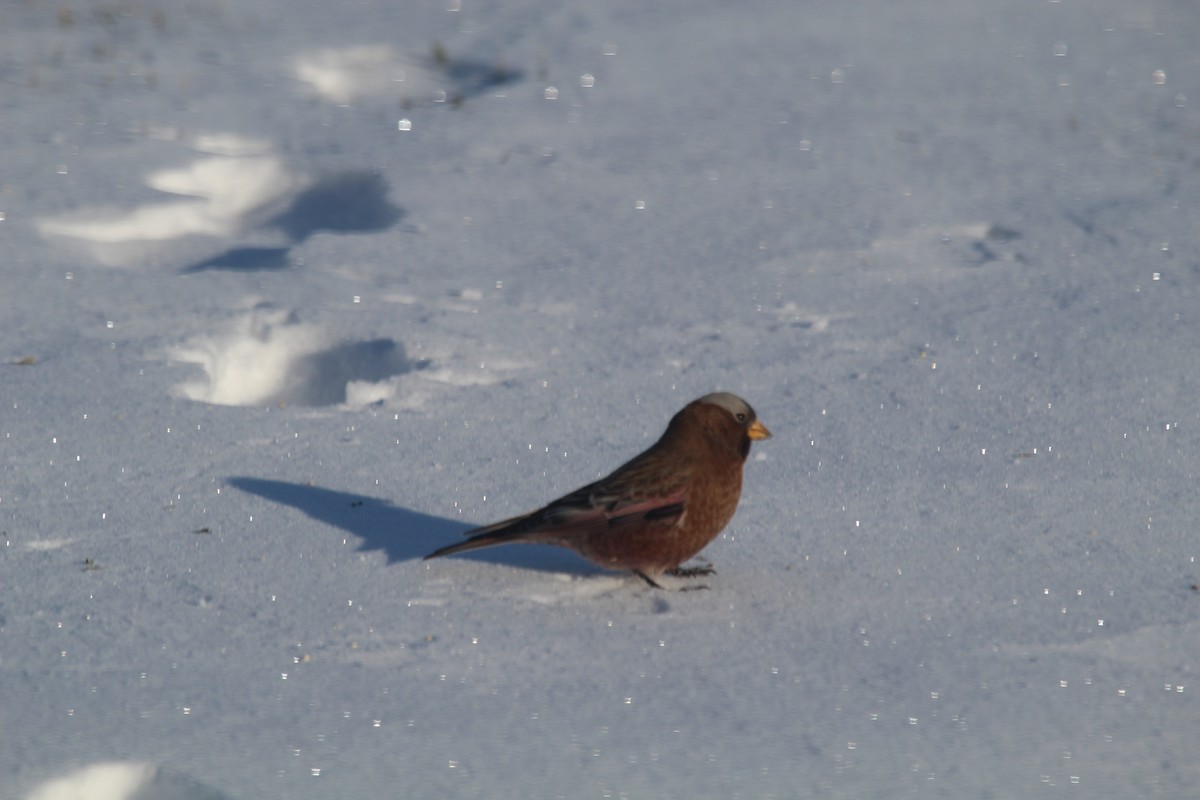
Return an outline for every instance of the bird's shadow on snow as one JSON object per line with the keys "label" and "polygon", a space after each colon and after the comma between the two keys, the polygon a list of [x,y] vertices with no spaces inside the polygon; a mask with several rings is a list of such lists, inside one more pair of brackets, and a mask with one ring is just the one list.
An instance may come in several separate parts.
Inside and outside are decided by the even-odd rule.
{"label": "bird's shadow on snow", "polygon": [[[378,498],[302,484],[245,476],[234,476],[225,481],[232,487],[282,505],[294,507],[317,521],[337,527],[361,539],[360,552],[381,551],[386,555],[388,564],[421,559],[438,548],[461,541],[464,533],[474,526],[451,519],[433,516],[394,505]],[[519,545],[457,554],[453,557],[512,566],[525,569],[585,575],[603,573],[600,569],[569,551],[558,547],[537,545]]]}

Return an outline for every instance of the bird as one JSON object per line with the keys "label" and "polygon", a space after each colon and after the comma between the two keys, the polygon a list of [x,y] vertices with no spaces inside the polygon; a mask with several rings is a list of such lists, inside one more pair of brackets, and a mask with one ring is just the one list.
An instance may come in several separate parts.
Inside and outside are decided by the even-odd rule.
{"label": "bird", "polygon": [[466,531],[467,540],[446,546],[426,555],[425,560],[477,549],[515,543],[547,544],[566,547],[602,567],[630,571],[655,588],[662,588],[655,578],[674,571],[708,545],[729,523],[740,500],[744,465],[753,441],[768,439],[772,435],[747,402],[733,393],[715,392],[696,399],[675,414],[656,443],[599,480],[575,490],[530,513]]}

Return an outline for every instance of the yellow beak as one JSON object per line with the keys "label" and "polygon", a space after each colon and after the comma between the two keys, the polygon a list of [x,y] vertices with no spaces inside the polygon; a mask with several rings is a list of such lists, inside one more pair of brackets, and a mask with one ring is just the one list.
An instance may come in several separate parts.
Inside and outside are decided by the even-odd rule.
{"label": "yellow beak", "polygon": [[749,438],[753,440],[761,440],[770,438],[772,434],[770,432],[760,421],[755,420],[750,427],[748,431]]}

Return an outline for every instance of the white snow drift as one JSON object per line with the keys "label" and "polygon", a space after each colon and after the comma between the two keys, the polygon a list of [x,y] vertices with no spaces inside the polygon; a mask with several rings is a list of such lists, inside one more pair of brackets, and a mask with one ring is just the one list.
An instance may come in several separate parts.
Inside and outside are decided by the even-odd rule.
{"label": "white snow drift", "polygon": [[217,156],[199,159],[184,167],[157,171],[146,176],[145,184],[162,192],[193,198],[145,204],[125,211],[92,209],[64,217],[43,219],[38,227],[44,235],[68,237],[86,243],[96,259],[110,266],[133,264],[143,251],[136,245],[163,245],[192,236],[228,238],[266,222],[286,209],[312,182],[312,178],[300,171],[290,168],[276,155],[247,157]]}
{"label": "white snow drift", "polygon": [[342,48],[323,48],[297,56],[293,66],[295,77],[309,85],[323,99],[343,105],[361,98],[391,98],[413,101],[433,99],[437,91],[443,99],[445,94],[438,75],[385,45],[360,45]]}
{"label": "white snow drift", "polygon": [[245,406],[277,404],[319,406],[345,403],[361,406],[392,398],[395,389],[392,377],[408,370],[403,348],[390,340],[340,342],[320,326],[302,322],[294,311],[260,306],[234,321],[224,333],[196,337],[168,354],[173,360],[201,365],[205,377],[181,383],[176,390],[189,399],[220,405]]}
{"label": "white snow drift", "polygon": [[163,770],[152,764],[137,762],[100,762],[78,769],[64,776],[46,781],[37,787],[27,796],[27,800],[220,800],[224,795],[187,777]]}

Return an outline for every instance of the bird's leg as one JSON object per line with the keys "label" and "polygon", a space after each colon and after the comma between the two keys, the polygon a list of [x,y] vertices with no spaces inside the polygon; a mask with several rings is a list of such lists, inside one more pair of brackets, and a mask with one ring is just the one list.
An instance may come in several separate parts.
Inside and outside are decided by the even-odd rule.
{"label": "bird's leg", "polygon": [[634,574],[641,578],[650,586],[657,589],[663,589],[663,587],[646,574],[640,570],[635,569],[632,570]]}

